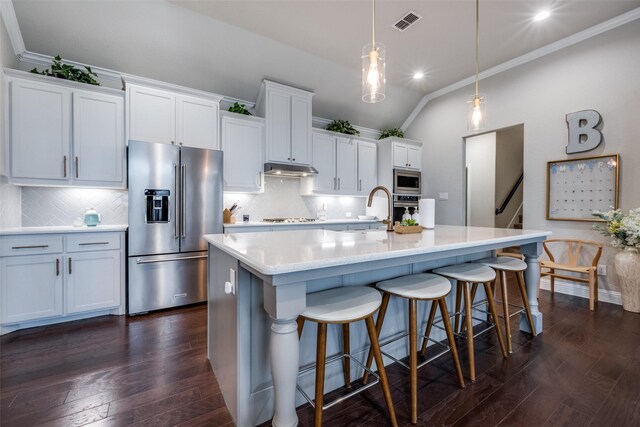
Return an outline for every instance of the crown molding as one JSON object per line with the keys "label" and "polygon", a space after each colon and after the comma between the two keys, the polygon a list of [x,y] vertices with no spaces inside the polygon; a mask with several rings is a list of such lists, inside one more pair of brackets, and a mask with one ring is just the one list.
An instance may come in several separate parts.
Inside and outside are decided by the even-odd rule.
{"label": "crown molding", "polygon": [[20,54],[26,51],[25,45],[21,33],[13,5],[12,1],[0,1],[0,15],[1,15],[8,33],[14,52],[18,58],[20,58]]}
{"label": "crown molding", "polygon": [[[380,130],[363,127],[354,125],[353,127],[360,132],[361,136],[368,139],[377,140],[381,133]],[[319,129],[325,129],[334,120],[313,116],[312,119],[312,127]]]}
{"label": "crown molding", "polygon": [[[640,7],[630,11],[557,41],[532,51],[479,73],[477,79],[482,80],[520,66],[578,43],[621,26],[640,19]],[[475,82],[475,76],[471,76],[438,90],[424,96],[410,114],[400,128],[405,132],[429,101],[467,86]]]}

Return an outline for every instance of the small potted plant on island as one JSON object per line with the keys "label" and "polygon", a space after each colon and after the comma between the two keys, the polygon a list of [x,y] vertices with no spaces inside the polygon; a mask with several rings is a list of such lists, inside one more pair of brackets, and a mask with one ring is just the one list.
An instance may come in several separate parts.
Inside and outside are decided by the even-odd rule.
{"label": "small potted plant on island", "polygon": [[405,219],[400,222],[396,221],[394,227],[394,231],[400,234],[421,233],[423,230],[422,226],[416,220],[412,219]]}
{"label": "small potted plant on island", "polygon": [[639,252],[640,246],[640,208],[636,208],[625,214],[619,209],[603,212],[594,212],[593,215],[605,221],[594,225],[594,229],[599,231],[603,234],[614,238],[611,243],[613,247],[623,249],[615,255],[615,268],[620,280],[621,296],[623,309],[631,312],[640,313],[640,256]]}

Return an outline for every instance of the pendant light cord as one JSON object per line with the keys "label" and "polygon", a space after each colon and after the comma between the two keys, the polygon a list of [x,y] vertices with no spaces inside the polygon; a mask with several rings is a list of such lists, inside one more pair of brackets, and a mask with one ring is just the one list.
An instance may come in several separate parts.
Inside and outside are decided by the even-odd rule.
{"label": "pendant light cord", "polygon": [[372,24],[372,49],[375,49],[375,0],[373,0],[373,5]]}
{"label": "pendant light cord", "polygon": [[478,96],[478,87],[479,65],[479,0],[476,0],[476,53],[475,62],[476,74],[475,91],[476,99]]}

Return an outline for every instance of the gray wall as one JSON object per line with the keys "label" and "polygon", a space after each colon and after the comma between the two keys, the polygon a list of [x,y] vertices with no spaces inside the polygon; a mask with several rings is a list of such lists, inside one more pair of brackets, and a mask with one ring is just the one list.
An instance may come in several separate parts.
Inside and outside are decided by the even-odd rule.
{"label": "gray wall", "polygon": [[2,77],[0,84],[0,187],[0,227],[12,227],[20,225],[20,188],[7,184],[5,168],[6,164],[5,153],[5,131],[6,127],[4,111],[5,105],[4,68],[17,68],[18,61],[11,45],[4,21],[0,18],[0,77]]}
{"label": "gray wall", "polygon": [[[555,237],[572,237],[597,240],[608,243],[608,239],[591,230],[591,223],[546,220],[546,161],[569,158],[566,154],[567,132],[565,117],[567,113],[584,109],[597,109],[603,116],[605,142],[595,150],[582,155],[621,153],[620,206],[626,210],[640,206],[640,192],[637,187],[640,177],[640,121],[638,117],[640,113],[640,22],[636,21],[480,82],[480,90],[487,94],[487,129],[497,129],[524,123],[524,205],[524,220],[527,228],[552,230]],[[442,224],[464,224],[463,187],[463,137],[468,135],[466,128],[466,100],[474,92],[470,86],[431,101],[407,130],[406,137],[424,142],[424,197],[435,197],[440,192],[449,192],[449,201],[436,202],[436,222]],[[614,251],[607,247],[600,262],[609,264],[609,276],[601,279],[601,288],[618,290],[613,267]]]}

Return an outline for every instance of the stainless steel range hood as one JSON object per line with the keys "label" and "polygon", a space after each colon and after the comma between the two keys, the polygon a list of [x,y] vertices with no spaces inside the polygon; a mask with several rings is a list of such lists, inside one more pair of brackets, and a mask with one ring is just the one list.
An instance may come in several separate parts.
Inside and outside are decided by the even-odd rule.
{"label": "stainless steel range hood", "polygon": [[318,172],[314,167],[310,166],[290,164],[270,163],[265,163],[264,168],[264,174],[267,175],[277,176],[298,177],[304,177],[316,174],[318,174]]}

